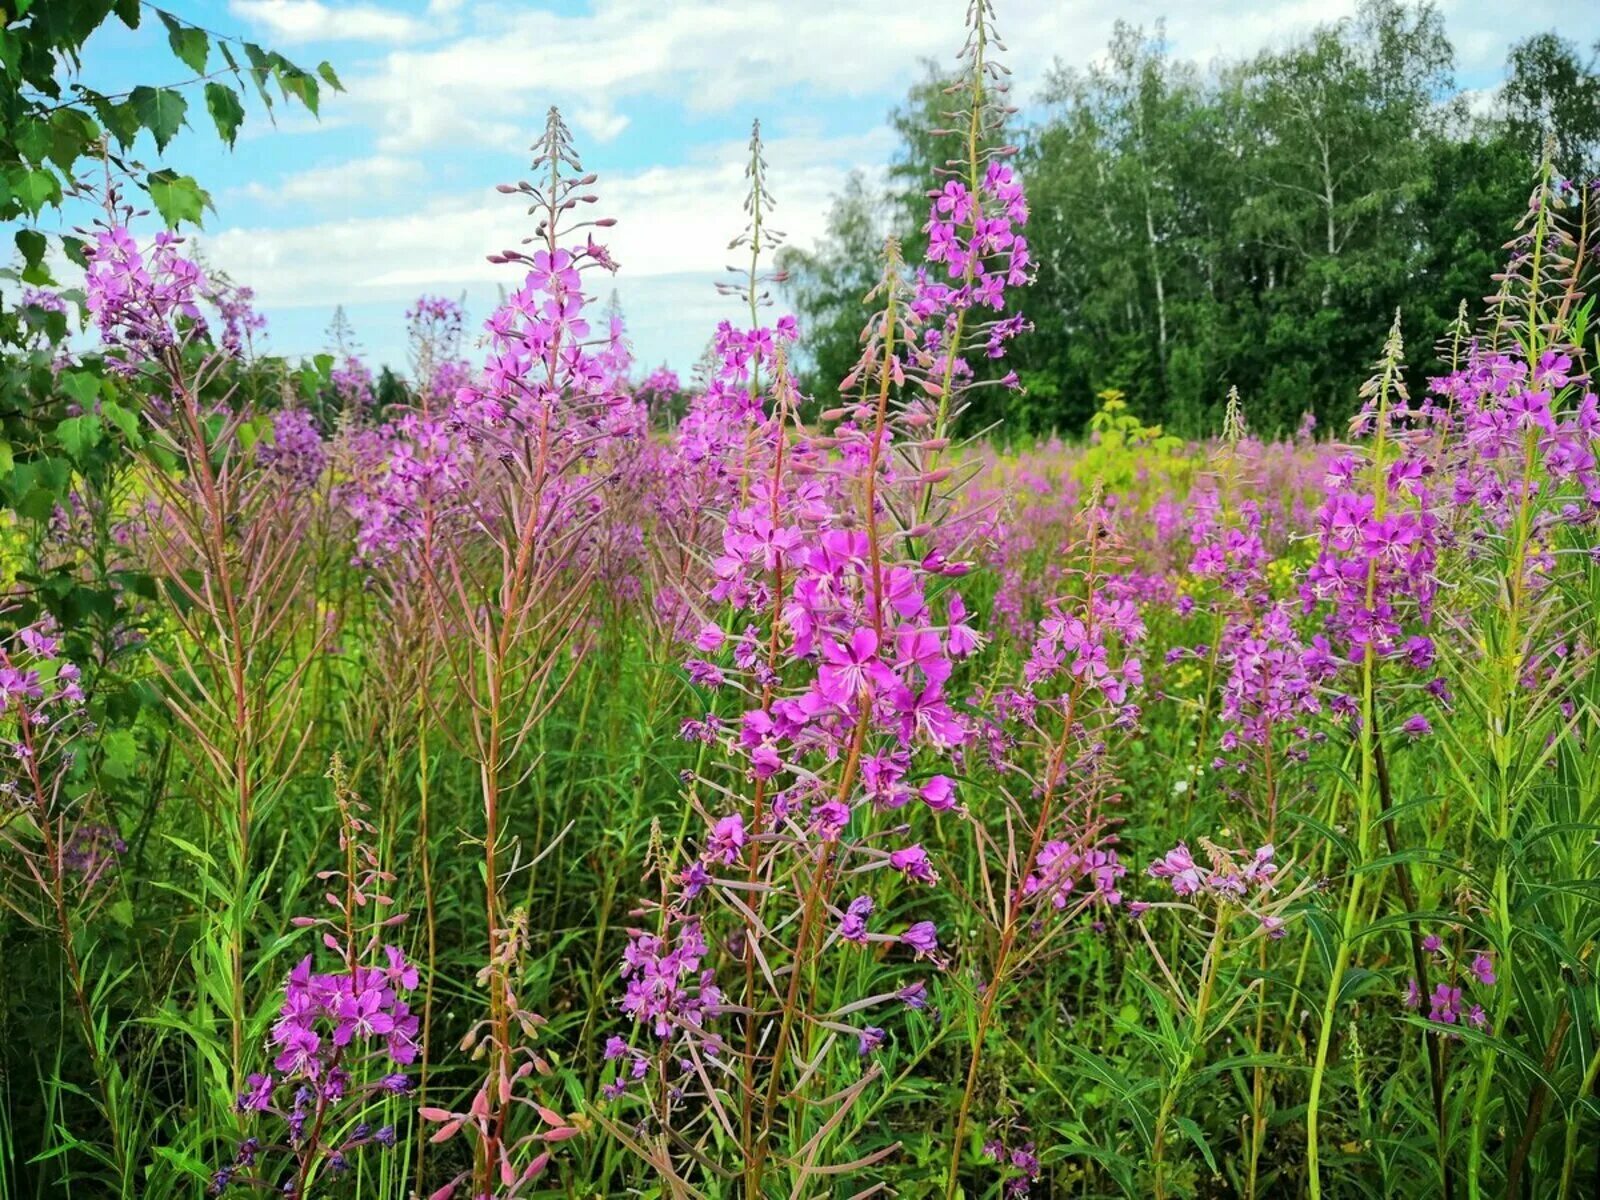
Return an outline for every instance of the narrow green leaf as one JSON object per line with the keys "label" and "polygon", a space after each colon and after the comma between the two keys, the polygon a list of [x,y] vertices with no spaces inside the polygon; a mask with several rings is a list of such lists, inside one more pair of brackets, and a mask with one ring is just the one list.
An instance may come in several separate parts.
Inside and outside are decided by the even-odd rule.
{"label": "narrow green leaf", "polygon": [[1217,1172],[1218,1166],[1209,1143],[1199,1125],[1189,1118],[1178,1116],[1175,1122],[1180,1130],[1192,1141],[1201,1152],[1208,1166],[1213,1173]]}

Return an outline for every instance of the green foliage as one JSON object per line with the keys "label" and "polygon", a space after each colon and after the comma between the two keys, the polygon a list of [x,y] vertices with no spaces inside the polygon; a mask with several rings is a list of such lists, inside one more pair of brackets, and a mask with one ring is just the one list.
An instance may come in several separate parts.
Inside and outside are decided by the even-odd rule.
{"label": "green foliage", "polygon": [[129,93],[129,102],[141,126],[150,131],[159,151],[163,151],[184,123],[187,102],[177,89],[138,86]]}
{"label": "green foliage", "polygon": [[[892,869],[853,870],[839,883],[874,900],[875,933],[936,919],[942,970],[882,940],[829,955],[809,980],[819,1014],[793,1072],[846,1102],[801,1101],[770,1137],[783,1195],[1001,1195],[1010,1167],[980,1157],[990,1138],[1039,1151],[1038,1196],[1299,1196],[1307,1187],[1308,1088],[1321,1087],[1319,1193],[1334,1198],[1449,1194],[1576,1196],[1589,1181],[1600,1072],[1600,755],[1600,558],[1578,483],[1549,474],[1512,495],[1513,520],[1453,545],[1436,626],[1446,699],[1416,676],[1387,680],[1361,721],[1296,719],[1239,758],[1217,710],[1232,663],[1218,656],[1229,605],[1249,605],[1231,633],[1253,637],[1268,607],[1303,614],[1299,582],[1333,450],[1307,437],[1269,446],[1250,433],[1224,382],[1245,382],[1252,425],[1271,431],[1308,404],[1337,419],[1358,401],[1343,381],[1398,303],[1459,347],[1456,296],[1477,294],[1498,264],[1532,134],[1516,124],[1445,130],[1437,105],[1448,57],[1433,16],[1375,4],[1354,21],[1208,77],[1126,28],[1097,68],[1054,80],[1059,110],[1027,139],[1042,276],[1020,393],[970,419],[1003,416],[1022,432],[1085,428],[1085,445],[966,446],[948,460],[975,482],[957,521],[1004,523],[958,584],[984,642],[952,669],[951,702],[979,712],[1031,657],[1034,626],[1116,567],[1105,596],[1147,626],[1139,704],[1074,759],[978,740],[961,756],[961,813],[856,807],[879,831],[917,814],[944,886],[914,889]],[[404,579],[352,561],[344,488],[368,460],[348,413],[328,471],[286,505],[257,453],[276,444],[278,405],[301,406],[335,430],[334,356],[228,365],[206,377],[194,449],[156,421],[172,394],[89,353],[63,359],[74,316],[33,306],[13,313],[0,363],[0,575],[6,628],[50,616],[83,675],[89,717],[71,745],[60,796],[127,842],[113,872],[49,901],[13,853],[45,826],[12,796],[0,797],[0,948],[0,1195],[196,1200],[239,1147],[235,1092],[260,1049],[342,844],[324,764],[339,755],[372,815],[374,850],[408,919],[392,928],[425,973],[431,1103],[470,1103],[484,945],[483,775],[477,675],[451,670],[503,575],[447,581],[465,617],[418,609]],[[710,751],[679,733],[712,710],[731,732],[746,695],[691,683],[655,607],[620,588],[559,654],[509,658],[512,687],[538,680],[540,703],[510,712],[519,744],[497,792],[503,892],[529,940],[507,983],[537,1012],[548,1098],[583,1117],[532,1195],[740,1195],[733,1178],[676,1188],[636,1153],[653,1114],[597,1101],[618,1016],[615,964],[703,845],[708,813],[746,780],[705,770]],[[1003,814],[1056,774],[1099,776],[1106,777],[1067,818],[1113,829],[1128,907],[1029,917],[1012,972],[990,973],[1027,831]],[[855,358],[859,311],[886,231],[917,219],[917,174],[939,150],[911,136],[888,199],[850,179],[820,249],[783,258],[810,325],[812,386],[824,397]],[[171,140],[189,112],[183,93],[147,87],[120,99],[87,94],[7,140],[4,203],[42,213],[96,138]],[[1203,921],[1139,871],[1180,839],[1279,844],[1286,937],[1224,901]],[[315,108],[334,71],[303,72],[260,47],[233,48],[161,13],[174,56],[192,71],[224,64],[236,86],[206,82],[206,111],[231,145],[251,94]],[[389,1101],[403,1151],[329,1182],[328,1195],[384,1200],[434,1193],[470,1165],[461,1143],[432,1145],[409,1098]],[[1400,1001],[1418,928],[1439,932],[1455,962],[1483,948],[1499,977],[1474,991],[1491,1011],[1445,1029]],[[1512,331],[1525,357],[1593,340],[1592,305],[1575,285]],[[138,5],[65,4],[0,30],[8,70],[43,29],[83,44],[95,11],[137,21]],[[1198,539],[1249,532],[1269,547],[1236,594],[1190,564]],[[888,1042],[869,1060],[851,1045],[865,994],[889,1001],[910,980],[926,983],[928,1007],[894,1012]],[[210,200],[198,181],[158,166],[140,178],[167,223],[198,222]],[[1583,94],[1561,46],[1529,47],[1525,95]],[[684,1156],[731,1161],[732,1132],[710,1118],[684,1127]],[[43,283],[49,241],[29,225],[15,235],[22,282]],[[413,409],[417,396],[390,370],[376,386],[379,409]],[[908,136],[939,102],[931,75],[899,119]],[[1396,719],[1427,709],[1437,736],[1405,739]],[[974,1103],[946,1188],[954,1107]],[[1576,109],[1555,134],[1563,150],[1589,136]],[[1222,438],[1198,445],[1171,432],[1221,427]],[[227,493],[211,517],[203,470]],[[996,996],[994,1025],[975,1019],[980,998]],[[1052,708],[1030,699],[1019,729]]]}
{"label": "green foliage", "polygon": [[219,135],[231,148],[235,144],[238,129],[244,119],[244,110],[237,93],[231,87],[215,82],[207,82],[205,86],[205,98],[207,107]]}
{"label": "green foliage", "polygon": [[[278,53],[242,40],[223,38],[160,8],[133,0],[53,0],[49,3],[0,5],[0,221],[35,225],[62,206],[69,191],[96,180],[100,159],[132,151],[147,132],[159,157],[189,123],[190,94],[203,83],[204,104],[219,137],[231,147],[246,113],[239,94],[248,83],[270,112],[275,92],[316,114],[323,86],[342,91],[336,72],[326,62],[310,73]],[[147,11],[155,13],[164,27],[173,59],[197,78],[174,86],[138,85],[123,93],[105,93],[77,75],[85,45],[110,20],[136,30]],[[197,181],[166,168],[135,170],[136,164],[117,164],[145,190],[167,224],[198,223],[210,200]],[[34,239],[47,236],[39,228],[23,228],[30,240],[22,246],[30,284],[49,283],[45,256]],[[18,345],[24,333],[16,311],[0,311],[0,346]],[[221,69],[212,58],[213,49],[221,55]]]}
{"label": "green foliage", "polygon": [[1509,54],[1507,79],[1500,95],[1507,133],[1525,155],[1535,158],[1542,154],[1546,137],[1552,139],[1558,160],[1574,177],[1587,178],[1600,172],[1600,58],[1600,42],[1586,58],[1575,44],[1551,31],[1528,38],[1515,45]]}
{"label": "green foliage", "polygon": [[1082,483],[1118,493],[1127,491],[1144,472],[1153,472],[1182,481],[1187,473],[1182,439],[1164,434],[1160,425],[1148,426],[1130,412],[1121,392],[1109,389],[1100,393],[1100,406],[1088,423],[1089,443],[1072,464],[1073,475]]}
{"label": "green foliage", "polygon": [[[1380,343],[1396,307],[1420,328],[1441,328],[1463,299],[1475,301],[1500,259],[1504,213],[1519,210],[1548,129],[1561,169],[1576,178],[1593,172],[1600,149],[1600,72],[1594,58],[1552,33],[1513,46],[1495,109],[1477,116],[1454,81],[1455,54],[1438,7],[1399,0],[1364,0],[1355,14],[1247,59],[1204,65],[1174,58],[1163,32],[1118,24],[1104,55],[1084,70],[1057,66],[1039,97],[1045,112],[1019,130],[1020,164],[1032,211],[1026,232],[1039,272],[1021,303],[1035,330],[1017,343],[1012,360],[1027,390],[992,394],[964,420],[968,434],[1003,419],[1006,433],[1083,430],[1101,390],[1121,390],[1132,408],[1185,437],[1215,433],[1229,387],[1240,389],[1260,433],[1289,433],[1309,411],[1323,427],[1340,428],[1349,415],[1370,346]],[[929,180],[947,155],[932,130],[948,125],[944,81],[932,67],[890,119],[900,139],[883,198],[867,197],[855,183],[838,200],[828,235],[812,255],[795,256],[792,295],[812,357],[831,366],[809,382],[826,403],[865,310],[848,295],[860,279],[860,213],[876,212],[917,262]],[[1419,357],[1412,365],[1414,390],[1435,366]]]}
{"label": "green foliage", "polygon": [[824,238],[814,249],[786,246],[778,252],[778,268],[786,274],[786,291],[799,311],[807,315],[805,391],[818,396],[831,395],[856,362],[860,354],[859,336],[865,295],[876,285],[885,232],[879,204],[859,172],[851,174],[829,210]]}
{"label": "green foliage", "polygon": [[148,174],[145,181],[145,186],[158,212],[169,227],[175,227],[185,221],[199,225],[204,209],[211,207],[210,197],[192,177],[178,175],[168,168]]}

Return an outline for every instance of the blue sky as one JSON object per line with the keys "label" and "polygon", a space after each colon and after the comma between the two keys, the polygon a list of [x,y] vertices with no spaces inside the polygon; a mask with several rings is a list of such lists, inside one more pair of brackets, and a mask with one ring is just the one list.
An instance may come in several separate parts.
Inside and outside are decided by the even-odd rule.
{"label": "blue sky", "polygon": [[[210,132],[197,88],[191,98],[191,126],[169,147],[168,162],[200,178],[216,203],[198,240],[207,259],[255,287],[270,324],[269,347],[288,355],[319,351],[335,305],[343,305],[369,355],[397,366],[404,363],[403,310],[418,293],[464,295],[474,328],[515,272],[485,263],[485,255],[533,232],[520,204],[492,189],[524,175],[530,144],[552,102],[566,113],[587,168],[599,172],[600,209],[620,220],[610,242],[622,269],[615,282],[640,362],[688,369],[733,303],[714,292],[730,239],[742,228],[743,168],[751,118],[763,120],[780,227],[802,245],[819,233],[831,192],[850,168],[880,169],[894,148],[886,117],[928,57],[948,59],[960,45],[965,0],[462,0],[164,0],[169,10],[204,27],[260,41],[307,67],[330,60],[348,91],[325,99],[320,122],[280,105],[276,127],[253,108],[232,154]],[[1175,53],[1200,59],[1245,54],[1353,10],[1341,0],[1003,0],[998,15],[1024,112],[1053,58],[1081,66],[1101,51],[1116,18],[1151,26],[1164,16]],[[1449,0],[1442,4],[1462,87],[1492,92],[1511,41],[1550,27],[1586,44],[1600,37],[1600,6],[1548,0]],[[112,24],[90,41],[84,75],[104,90],[141,83],[177,83],[186,70],[168,55],[160,22],[149,15],[136,33]],[[142,142],[138,156],[152,162],[155,147]]]}

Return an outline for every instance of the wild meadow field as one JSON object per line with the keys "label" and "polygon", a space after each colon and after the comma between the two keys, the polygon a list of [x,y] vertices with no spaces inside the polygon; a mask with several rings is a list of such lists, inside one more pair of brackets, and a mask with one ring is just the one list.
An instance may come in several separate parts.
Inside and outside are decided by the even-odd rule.
{"label": "wild meadow field", "polygon": [[[1600,669],[1600,406],[1591,379],[1600,190],[1543,155],[1455,323],[1420,329],[1397,313],[1335,424],[1260,434],[1247,395],[1222,393],[1205,436],[1173,437],[1105,389],[1086,428],[1022,437],[975,417],[1023,386],[1009,359],[1034,333],[1021,306],[1038,268],[994,12],[975,0],[936,131],[948,162],[922,181],[921,239],[876,247],[852,365],[821,387],[773,257],[772,179],[755,131],[725,294],[728,314],[692,379],[634,362],[622,318],[605,307],[613,210],[554,108],[490,243],[505,299],[481,324],[440,296],[415,302],[403,378],[345,351],[295,362],[259,355],[251,293],[134,209],[186,203],[182,179],[131,184],[102,144],[75,277],[43,285],[37,246],[6,306],[0,537],[0,1196],[11,1197],[998,1197],[1586,1197],[1600,1188]],[[316,79],[256,47],[245,71],[315,106]]]}

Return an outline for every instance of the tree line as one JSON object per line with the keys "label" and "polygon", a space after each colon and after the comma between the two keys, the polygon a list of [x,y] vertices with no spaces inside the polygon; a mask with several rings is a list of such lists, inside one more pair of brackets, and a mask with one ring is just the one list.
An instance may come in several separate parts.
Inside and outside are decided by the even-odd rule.
{"label": "tree line", "polygon": [[[1014,132],[1033,215],[1027,231],[1039,273],[1022,304],[1035,330],[1014,345],[1022,391],[993,390],[967,419],[969,431],[998,420],[1009,433],[1080,432],[1103,390],[1117,388],[1141,416],[1188,436],[1216,431],[1229,388],[1238,387],[1253,427],[1263,432],[1294,429],[1309,412],[1324,426],[1346,419],[1398,308],[1419,376],[1432,368],[1430,345],[1456,319],[1463,300],[1474,315],[1527,200],[1534,174],[1548,147],[1558,171],[1578,182],[1600,173],[1600,43],[1587,49],[1554,31],[1530,36],[1510,48],[1501,85],[1492,92],[1465,91],[1455,80],[1456,55],[1439,10],[1429,3],[1365,0],[1355,15],[1248,58],[1201,64],[1175,56],[1162,31],[1118,23],[1105,54],[1085,69],[1057,62]],[[788,297],[803,320],[811,392],[825,399],[855,361],[863,298],[881,270],[883,238],[893,231],[916,263],[928,202],[922,181],[951,153],[940,133],[947,83],[932,67],[890,117],[901,144],[880,188],[854,173],[834,200],[824,236],[815,247],[784,252]]]}

